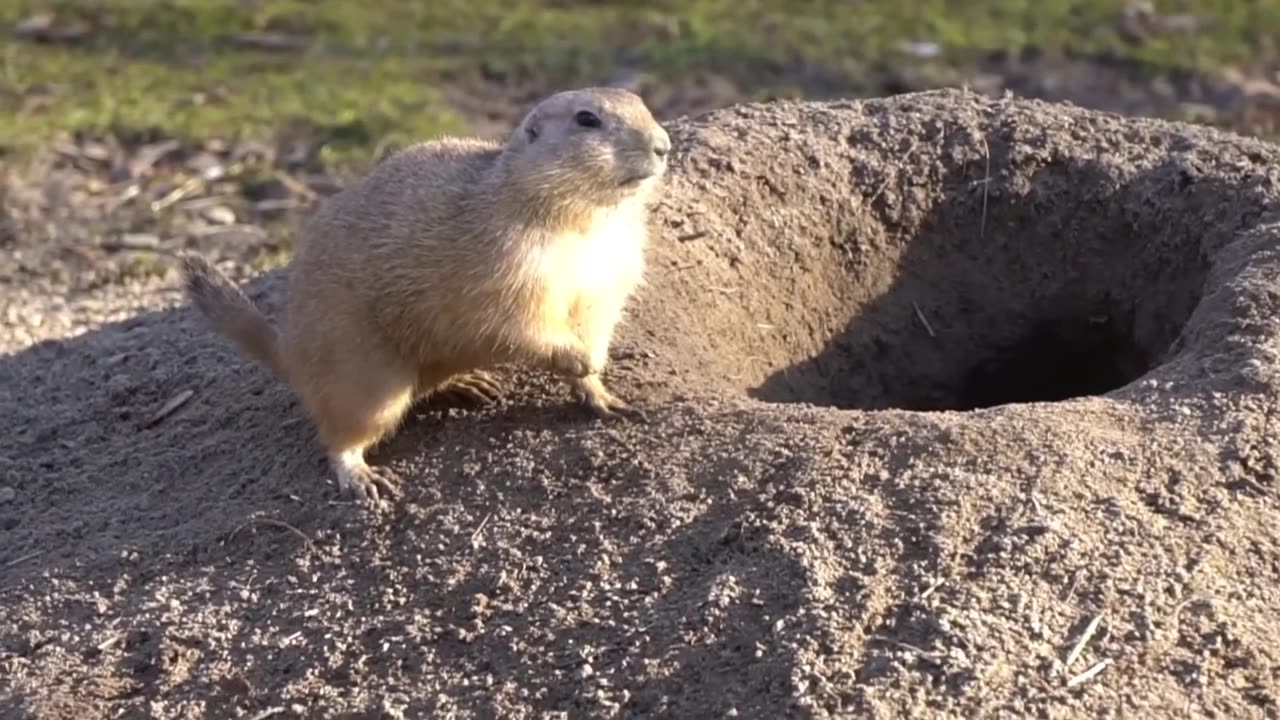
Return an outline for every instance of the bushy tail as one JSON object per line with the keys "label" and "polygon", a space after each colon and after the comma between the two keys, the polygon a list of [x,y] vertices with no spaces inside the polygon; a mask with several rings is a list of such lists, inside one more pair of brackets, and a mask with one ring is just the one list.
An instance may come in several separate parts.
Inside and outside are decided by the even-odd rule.
{"label": "bushy tail", "polygon": [[285,379],[284,367],[280,357],[278,334],[267,318],[255,305],[229,278],[201,256],[190,253],[183,253],[179,255],[186,294],[194,305],[216,331],[236,343],[244,352],[273,373],[279,379]]}

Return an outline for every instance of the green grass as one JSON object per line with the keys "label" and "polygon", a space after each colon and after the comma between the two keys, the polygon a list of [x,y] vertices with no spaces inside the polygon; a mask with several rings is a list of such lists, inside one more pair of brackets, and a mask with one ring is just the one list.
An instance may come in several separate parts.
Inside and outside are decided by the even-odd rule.
{"label": "green grass", "polygon": [[[809,0],[673,0],[604,2],[539,0],[404,0],[269,0],[245,1],[11,0],[0,4],[0,24],[7,28],[37,11],[52,8],[99,23],[89,40],[69,47],[5,41],[0,74],[0,105],[27,111],[0,111],[0,144],[13,155],[42,146],[59,131],[118,132],[156,131],[170,135],[268,138],[285,131],[317,134],[329,161],[367,157],[379,143],[460,130],[464,124],[443,99],[440,88],[459,72],[520,73],[554,87],[601,80],[622,65],[638,66],[660,79],[702,69],[730,75],[759,90],[792,87],[802,68],[816,69],[830,86],[853,93],[873,90],[877,74],[898,63],[922,64],[897,52],[900,42],[915,40],[939,43],[944,55],[932,63],[940,69],[972,61],[985,51],[1034,49],[1079,54],[1107,54],[1163,70],[1200,70],[1276,59],[1280,54],[1275,28],[1280,28],[1280,0],[1192,0],[1156,2],[1158,9],[1212,18],[1213,26],[1192,36],[1161,39],[1139,46],[1126,43],[1116,29],[1117,2],[1109,0]],[[229,45],[229,33],[274,30],[304,36],[307,49],[293,52],[254,51]]]}

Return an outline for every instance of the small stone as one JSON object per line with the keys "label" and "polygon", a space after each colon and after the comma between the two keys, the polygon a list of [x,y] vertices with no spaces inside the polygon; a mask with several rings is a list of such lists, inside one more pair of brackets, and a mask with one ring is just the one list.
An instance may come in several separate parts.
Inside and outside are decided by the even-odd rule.
{"label": "small stone", "polygon": [[160,243],[160,238],[154,234],[148,233],[125,233],[120,238],[118,244],[122,249],[137,250],[147,250],[157,248]]}
{"label": "small stone", "polygon": [[203,218],[211,223],[219,225],[231,225],[236,223],[237,219],[236,214],[228,207],[219,205],[207,208],[202,213]]}
{"label": "small stone", "polygon": [[16,491],[12,487],[0,486],[0,504],[6,504],[13,501],[16,497]]}

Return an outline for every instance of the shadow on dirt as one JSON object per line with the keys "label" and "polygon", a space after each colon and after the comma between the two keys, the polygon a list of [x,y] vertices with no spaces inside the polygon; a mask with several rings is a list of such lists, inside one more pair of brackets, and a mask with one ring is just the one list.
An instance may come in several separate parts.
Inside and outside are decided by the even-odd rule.
{"label": "shadow on dirt", "polygon": [[[1199,177],[1193,162],[1175,158],[1126,180],[1092,161],[1061,160],[1034,174],[1024,188],[1012,187],[1005,169],[1011,162],[1007,128],[989,136],[991,180],[981,159],[948,169],[940,182],[941,202],[909,237],[888,292],[851,311],[852,320],[819,354],[777,371],[749,394],[766,402],[799,402],[858,409],[963,410],[1023,402],[1046,402],[1107,393],[1135,381],[1170,358],[1170,349],[1200,299],[1213,255],[1264,212],[1261,190]],[[891,210],[881,204],[873,210],[887,217]],[[851,258],[856,273],[859,259],[855,251]]]}
{"label": "shadow on dirt", "polygon": [[[371,459],[390,463],[409,479],[399,505],[377,519],[337,502],[307,420],[291,394],[211,332],[185,304],[0,357],[0,381],[13,426],[0,437],[0,473],[17,496],[1,507],[0,587],[12,612],[0,628],[0,664],[12,672],[3,713],[139,711],[161,701],[171,708],[236,705],[252,713],[283,707],[293,714],[399,706],[411,715],[439,715],[458,710],[504,715],[517,708],[705,716],[730,712],[777,716],[792,709],[796,650],[813,631],[795,591],[811,582],[798,558],[773,541],[783,527],[769,499],[789,471],[768,459],[780,433],[770,428],[707,427],[697,414],[662,411],[663,430],[591,421],[559,388],[519,374],[507,405],[470,412],[421,412]],[[730,462],[708,462],[696,437],[761,450]],[[270,273],[245,288],[273,314],[280,273]]]}

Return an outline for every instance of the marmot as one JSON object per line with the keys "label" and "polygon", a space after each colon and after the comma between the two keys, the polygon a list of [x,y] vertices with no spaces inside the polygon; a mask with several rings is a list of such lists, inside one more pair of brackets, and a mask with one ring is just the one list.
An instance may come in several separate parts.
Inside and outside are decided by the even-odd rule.
{"label": "marmot", "polygon": [[644,281],[647,207],[665,175],[671,140],[639,96],[617,88],[587,88],[556,93],[532,107],[505,141],[448,137],[412,144],[381,161],[365,177],[325,200],[301,225],[287,284],[285,315],[279,332],[231,280],[198,255],[184,254],[181,261],[185,292],[211,326],[292,388],[311,417],[342,492],[376,505],[382,494],[399,495],[398,479],[388,468],[368,466],[365,451],[395,430],[411,405],[428,395],[448,394],[488,402],[503,392],[486,370],[503,363],[525,363],[563,376],[578,398],[600,417],[639,413],[606,389],[601,379],[613,332],[632,293]]}

